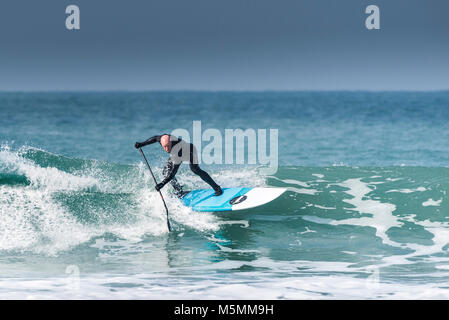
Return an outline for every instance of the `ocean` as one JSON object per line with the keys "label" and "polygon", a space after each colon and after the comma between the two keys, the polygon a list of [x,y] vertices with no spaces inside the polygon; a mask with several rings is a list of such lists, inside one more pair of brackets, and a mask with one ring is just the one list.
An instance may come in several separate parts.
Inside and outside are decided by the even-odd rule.
{"label": "ocean", "polygon": [[[435,92],[12,92],[0,92],[0,299],[449,299],[449,202],[446,197],[449,190],[449,91]],[[199,164],[223,187],[286,187],[288,191],[269,204],[244,211],[216,213],[193,212],[174,197],[170,185],[163,189],[173,230],[168,233],[164,208],[150,175],[133,143],[180,128],[191,132],[193,121],[201,121],[202,129],[243,129],[278,129],[278,168],[274,174],[264,174],[259,164]],[[159,181],[167,155],[158,144],[143,148]],[[188,189],[207,188],[206,184],[183,164],[177,175],[178,181]]]}

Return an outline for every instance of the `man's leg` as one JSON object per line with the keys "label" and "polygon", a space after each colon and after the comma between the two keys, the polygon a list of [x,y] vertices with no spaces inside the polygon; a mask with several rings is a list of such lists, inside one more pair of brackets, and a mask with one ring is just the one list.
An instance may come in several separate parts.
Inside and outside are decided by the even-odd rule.
{"label": "man's leg", "polygon": [[[181,198],[184,194],[182,187],[178,182],[176,178],[174,176],[170,182],[170,183],[174,189],[174,193],[177,197]],[[165,178],[171,171],[174,165],[171,161],[167,161],[167,162],[163,169],[163,174]]]}
{"label": "man's leg", "polygon": [[190,161],[189,163],[191,171],[202,178],[201,179],[211,186],[214,190],[216,195],[218,196],[222,194],[223,192],[218,184],[217,185],[213,179],[212,179],[208,173],[201,169],[198,165],[198,161],[197,152],[196,148],[192,145],[191,144],[190,155]]}
{"label": "man's leg", "polygon": [[200,168],[197,164],[192,164],[191,162],[190,167],[190,169],[196,174],[201,177],[201,179],[207,183],[215,190],[219,189],[220,188],[218,184],[216,184],[214,180],[211,178],[209,174]]}

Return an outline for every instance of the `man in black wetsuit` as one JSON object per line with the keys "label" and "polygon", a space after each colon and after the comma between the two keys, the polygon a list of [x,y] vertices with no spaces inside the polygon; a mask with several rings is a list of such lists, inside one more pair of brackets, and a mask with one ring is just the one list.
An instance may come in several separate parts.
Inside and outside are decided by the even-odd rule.
{"label": "man in black wetsuit", "polygon": [[218,184],[216,184],[209,174],[198,167],[198,160],[197,151],[193,144],[185,142],[185,141],[169,134],[164,134],[162,135],[157,135],[150,138],[143,142],[136,142],[135,146],[137,149],[147,145],[159,142],[165,151],[171,154],[163,170],[163,174],[165,177],[161,182],[156,185],[156,190],[158,191],[167,184],[169,181],[175,190],[175,194],[179,197],[181,197],[185,194],[182,189],[182,187],[178,182],[175,177],[180,165],[184,161],[188,161],[191,169],[194,173],[200,176],[202,180],[209,184],[214,190],[216,196],[220,196],[223,192]]}

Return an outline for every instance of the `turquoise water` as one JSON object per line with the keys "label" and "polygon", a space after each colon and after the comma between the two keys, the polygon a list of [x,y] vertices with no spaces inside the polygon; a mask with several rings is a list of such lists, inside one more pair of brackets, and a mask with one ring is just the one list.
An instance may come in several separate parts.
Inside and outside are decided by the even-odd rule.
{"label": "turquoise water", "polygon": [[[380,93],[358,92],[286,92],[282,93],[184,92],[116,93],[0,93],[0,100],[0,258],[0,298],[70,298],[262,299],[449,298],[449,206],[446,196],[449,186],[449,107],[449,92],[394,92]],[[279,170],[273,175],[263,175],[258,165],[201,165],[224,187],[255,186],[277,186],[289,188],[286,193],[268,205],[239,212],[213,214],[192,212],[171,196],[170,187],[164,188],[173,232],[167,233],[164,209],[149,174],[133,144],[152,135],[182,127],[191,131],[193,120],[201,120],[203,128],[279,129]],[[145,151],[159,180],[166,155],[159,146],[148,146]],[[206,187],[184,164],[178,175],[179,181],[189,189]]]}

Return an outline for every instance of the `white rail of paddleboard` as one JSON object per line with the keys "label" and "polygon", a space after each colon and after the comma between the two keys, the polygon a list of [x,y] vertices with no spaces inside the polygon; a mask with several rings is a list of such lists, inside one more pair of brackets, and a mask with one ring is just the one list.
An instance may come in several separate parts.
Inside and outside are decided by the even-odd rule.
{"label": "white rail of paddleboard", "polygon": [[263,205],[272,201],[277,198],[288,189],[282,188],[262,188],[256,187],[247,192],[245,195],[247,198],[246,200],[240,203],[232,205],[232,211],[242,210],[251,208]]}

